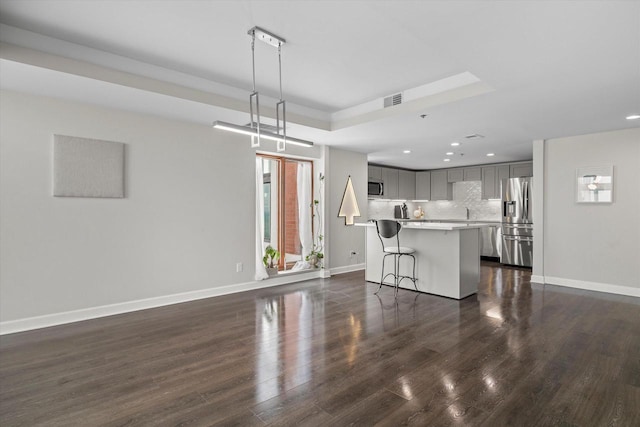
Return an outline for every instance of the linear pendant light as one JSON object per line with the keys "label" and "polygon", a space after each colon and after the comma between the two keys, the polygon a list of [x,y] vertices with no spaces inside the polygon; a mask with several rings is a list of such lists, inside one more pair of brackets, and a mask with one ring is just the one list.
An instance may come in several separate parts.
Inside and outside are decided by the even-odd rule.
{"label": "linear pendant light", "polygon": [[276,141],[285,141],[290,144],[306,147],[313,147],[313,142],[289,136],[286,136],[275,133],[262,130],[259,133],[258,130],[248,125],[244,126],[221,121],[217,121],[212,124],[214,128],[252,136],[257,138],[259,136],[264,139]]}
{"label": "linear pendant light", "polygon": [[[247,135],[251,136],[251,147],[255,148],[259,147],[261,138],[276,141],[278,152],[285,151],[287,143],[307,147],[313,147],[313,142],[301,139],[291,137],[286,135],[286,104],[283,99],[282,92],[281,53],[281,48],[285,41],[284,39],[273,34],[256,26],[250,29],[248,33],[251,37],[253,90],[249,97],[250,109],[250,125],[237,125],[221,121],[216,121],[212,124],[214,128]],[[278,51],[280,99],[276,106],[276,133],[262,130],[260,124],[259,94],[256,90],[255,83],[255,38],[279,49]],[[255,117],[254,114],[254,104],[255,106]]]}

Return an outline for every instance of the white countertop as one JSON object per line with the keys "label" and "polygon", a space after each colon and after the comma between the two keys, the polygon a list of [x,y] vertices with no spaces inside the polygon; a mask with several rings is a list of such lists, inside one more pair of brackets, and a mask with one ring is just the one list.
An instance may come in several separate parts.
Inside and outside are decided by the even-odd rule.
{"label": "white countertop", "polygon": [[483,219],[468,219],[470,220],[462,219],[417,219],[411,218],[409,219],[398,219],[398,221],[403,222],[424,222],[447,223],[480,223],[497,224],[501,224],[501,220]]}
{"label": "white countertop", "polygon": [[[448,231],[464,229],[484,228],[494,225],[489,223],[463,223],[459,222],[455,223],[449,223],[443,222],[439,223],[421,222],[411,222],[402,225],[402,228],[408,229],[429,230],[443,230]],[[356,223],[353,225],[364,227],[375,227],[374,223],[369,222],[365,223]]]}

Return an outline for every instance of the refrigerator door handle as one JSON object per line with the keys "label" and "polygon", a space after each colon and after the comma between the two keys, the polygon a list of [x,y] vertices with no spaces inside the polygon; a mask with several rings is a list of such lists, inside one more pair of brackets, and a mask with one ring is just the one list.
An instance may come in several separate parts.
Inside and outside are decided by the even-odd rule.
{"label": "refrigerator door handle", "polygon": [[523,209],[523,217],[524,219],[528,219],[528,209],[527,188],[527,183],[525,180],[523,183],[522,199]]}
{"label": "refrigerator door handle", "polygon": [[529,219],[528,206],[529,206],[528,201],[528,182],[524,181],[523,196],[523,215],[524,219]]}
{"label": "refrigerator door handle", "polygon": [[531,193],[530,195],[531,187],[529,182],[527,182],[527,196],[526,200],[527,208],[527,219],[530,219],[530,199]]}

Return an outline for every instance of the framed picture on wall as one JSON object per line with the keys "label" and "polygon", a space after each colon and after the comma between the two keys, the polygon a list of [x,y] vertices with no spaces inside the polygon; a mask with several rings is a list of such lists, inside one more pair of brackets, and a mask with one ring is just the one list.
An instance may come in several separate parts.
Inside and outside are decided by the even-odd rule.
{"label": "framed picture on wall", "polygon": [[613,203],[613,166],[592,166],[590,167],[580,167],[576,169],[576,203]]}

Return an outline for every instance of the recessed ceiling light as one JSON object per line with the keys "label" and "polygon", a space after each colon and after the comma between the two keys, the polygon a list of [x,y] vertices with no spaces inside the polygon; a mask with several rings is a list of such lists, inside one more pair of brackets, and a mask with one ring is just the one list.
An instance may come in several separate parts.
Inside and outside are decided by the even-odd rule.
{"label": "recessed ceiling light", "polygon": [[461,144],[458,142],[453,142],[452,141],[451,146],[458,146]]}
{"label": "recessed ceiling light", "polygon": [[633,120],[640,119],[640,115],[636,114],[632,115],[630,115],[625,118],[628,120]]}
{"label": "recessed ceiling light", "polygon": [[490,157],[495,156],[495,153],[488,153],[486,156]]}
{"label": "recessed ceiling light", "polygon": [[403,153],[405,154],[409,154],[412,152],[409,150],[403,150]]}
{"label": "recessed ceiling light", "polygon": [[447,156],[451,156],[455,154],[452,152],[447,152],[446,154]]}
{"label": "recessed ceiling light", "polygon": [[446,161],[444,162],[448,162],[452,159],[446,158],[442,160]]}

